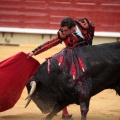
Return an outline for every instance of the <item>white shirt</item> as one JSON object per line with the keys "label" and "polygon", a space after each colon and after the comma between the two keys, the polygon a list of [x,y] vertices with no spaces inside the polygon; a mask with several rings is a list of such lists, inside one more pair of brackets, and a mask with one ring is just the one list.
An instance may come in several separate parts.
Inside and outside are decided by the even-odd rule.
{"label": "white shirt", "polygon": [[76,24],[76,32],[75,33],[84,39],[84,38],[80,30]]}

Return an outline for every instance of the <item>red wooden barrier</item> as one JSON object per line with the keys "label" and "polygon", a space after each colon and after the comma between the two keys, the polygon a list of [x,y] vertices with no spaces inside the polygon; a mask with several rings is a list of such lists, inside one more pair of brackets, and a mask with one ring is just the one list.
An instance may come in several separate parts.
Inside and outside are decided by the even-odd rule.
{"label": "red wooden barrier", "polygon": [[120,0],[91,0],[63,0],[59,2],[58,0],[11,0],[12,1],[4,0],[0,0],[0,27],[9,27],[26,28],[30,28],[49,29],[59,29],[59,25],[61,20],[66,16],[70,16],[76,19],[80,18],[85,17],[94,22],[95,22],[96,26],[96,31],[115,32],[120,32]]}

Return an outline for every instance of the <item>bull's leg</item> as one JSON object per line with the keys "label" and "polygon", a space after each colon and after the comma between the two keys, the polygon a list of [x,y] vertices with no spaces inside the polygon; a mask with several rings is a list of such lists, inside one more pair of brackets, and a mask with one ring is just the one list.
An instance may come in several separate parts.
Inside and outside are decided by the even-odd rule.
{"label": "bull's leg", "polygon": [[86,117],[89,110],[89,101],[87,102],[80,102],[81,114],[81,120],[86,120]]}
{"label": "bull's leg", "polygon": [[44,118],[41,120],[50,120],[59,112],[66,106],[68,105],[64,104],[60,105],[62,104],[56,104],[54,107],[52,112],[50,113]]}

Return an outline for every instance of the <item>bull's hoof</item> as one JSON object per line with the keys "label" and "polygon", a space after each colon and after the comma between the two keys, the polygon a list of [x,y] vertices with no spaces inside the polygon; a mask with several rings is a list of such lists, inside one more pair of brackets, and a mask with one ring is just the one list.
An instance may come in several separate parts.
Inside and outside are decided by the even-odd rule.
{"label": "bull's hoof", "polygon": [[72,115],[66,116],[62,115],[62,119],[65,120],[74,120],[72,117]]}

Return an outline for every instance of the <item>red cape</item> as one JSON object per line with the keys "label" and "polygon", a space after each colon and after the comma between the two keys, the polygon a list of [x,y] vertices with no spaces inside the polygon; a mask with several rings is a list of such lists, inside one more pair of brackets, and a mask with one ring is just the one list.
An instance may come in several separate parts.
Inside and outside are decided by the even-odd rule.
{"label": "red cape", "polygon": [[31,57],[29,58],[27,58],[28,55],[22,52],[21,52],[1,62],[0,63],[0,112],[7,110],[13,107],[20,97],[23,90],[26,84],[26,83],[31,76],[33,76],[33,75],[37,69],[40,65],[38,61]]}

